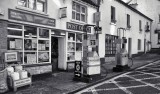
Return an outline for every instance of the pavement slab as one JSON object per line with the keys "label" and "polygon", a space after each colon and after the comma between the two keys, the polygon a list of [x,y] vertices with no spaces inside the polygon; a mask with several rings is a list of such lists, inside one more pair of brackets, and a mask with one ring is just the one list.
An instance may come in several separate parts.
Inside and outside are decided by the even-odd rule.
{"label": "pavement slab", "polygon": [[144,83],[137,81],[123,81],[121,82],[117,82],[118,85],[122,87],[129,87],[133,86],[146,85]]}
{"label": "pavement slab", "polygon": [[156,76],[148,74],[141,74],[143,75],[139,75],[131,76],[137,79],[143,79],[147,78],[156,77]]}
{"label": "pavement slab", "polygon": [[132,88],[127,88],[127,91],[128,89],[131,93],[132,91],[132,94],[159,94],[160,92],[160,90],[157,89],[150,86],[146,86],[142,87],[138,87]]}
{"label": "pavement slab", "polygon": [[104,84],[99,86],[94,89],[107,89],[114,88],[118,88],[118,86],[116,84],[112,83],[106,83]]}

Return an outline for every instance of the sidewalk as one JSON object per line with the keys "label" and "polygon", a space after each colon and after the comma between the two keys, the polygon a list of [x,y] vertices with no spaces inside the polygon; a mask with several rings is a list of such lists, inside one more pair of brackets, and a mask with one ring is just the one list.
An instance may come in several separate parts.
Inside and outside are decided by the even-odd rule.
{"label": "sidewalk", "polygon": [[[74,73],[72,72],[61,72],[55,73],[51,75],[45,75],[45,77],[41,77],[37,79],[39,80],[34,80],[32,85],[31,87],[25,86],[27,87],[18,88],[17,92],[10,91],[5,94],[61,94],[72,93],[77,90],[82,88],[86,88],[84,87],[89,86],[99,82],[113,77],[117,75],[119,75],[124,72],[117,72],[119,73],[113,72],[112,73],[112,68],[116,66],[115,62],[109,62],[107,63],[103,63],[101,71],[102,75],[97,79],[93,82],[91,83],[77,82],[72,80],[74,75]],[[132,69],[134,69],[143,65],[145,65],[149,63],[151,63],[160,59],[160,55],[154,54],[144,54],[140,56],[133,59],[134,64],[133,65],[131,68]]]}

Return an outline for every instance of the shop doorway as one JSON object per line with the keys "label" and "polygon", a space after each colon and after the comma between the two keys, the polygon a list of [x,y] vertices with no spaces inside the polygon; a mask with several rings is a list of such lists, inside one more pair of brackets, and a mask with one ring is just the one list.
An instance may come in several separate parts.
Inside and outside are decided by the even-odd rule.
{"label": "shop doorway", "polygon": [[51,58],[52,68],[52,72],[58,71],[58,55],[59,57],[58,48],[58,37],[51,37]]}
{"label": "shop doorway", "polygon": [[130,58],[132,55],[132,38],[128,38],[128,52]]}

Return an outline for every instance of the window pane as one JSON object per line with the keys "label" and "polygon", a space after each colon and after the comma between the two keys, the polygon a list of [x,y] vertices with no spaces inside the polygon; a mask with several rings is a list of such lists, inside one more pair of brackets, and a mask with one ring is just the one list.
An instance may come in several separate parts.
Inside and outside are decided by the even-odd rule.
{"label": "window pane", "polygon": [[36,9],[40,11],[44,12],[44,2],[41,2],[37,1],[37,8]]}
{"label": "window pane", "polygon": [[29,0],[29,8],[34,9],[35,9],[35,0]]}
{"label": "window pane", "polygon": [[80,13],[76,13],[76,20],[80,20]]}
{"label": "window pane", "polygon": [[72,19],[75,19],[75,13],[76,12],[72,11]]}
{"label": "window pane", "polygon": [[76,7],[76,11],[79,12],[80,12],[80,5],[77,4]]}
{"label": "window pane", "polygon": [[85,15],[83,14],[81,14],[81,21],[85,22]]}
{"label": "window pane", "polygon": [[73,1],[72,9],[75,10],[76,10],[76,7],[75,9],[76,5]]}
{"label": "window pane", "polygon": [[85,7],[82,7],[82,13],[86,13]]}
{"label": "window pane", "polygon": [[25,7],[27,7],[27,0],[18,0],[18,5]]}

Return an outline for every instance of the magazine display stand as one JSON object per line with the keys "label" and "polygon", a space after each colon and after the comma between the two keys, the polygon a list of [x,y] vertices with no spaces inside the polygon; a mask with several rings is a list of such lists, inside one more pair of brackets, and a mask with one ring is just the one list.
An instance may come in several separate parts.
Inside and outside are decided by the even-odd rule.
{"label": "magazine display stand", "polygon": [[14,90],[15,91],[17,91],[17,88],[20,87],[28,85],[31,85],[32,83],[32,79],[31,81],[32,76],[26,71],[22,69],[24,68],[20,65],[19,64],[19,52],[5,52],[3,56],[4,56],[4,60],[3,60],[6,64],[7,62],[8,67],[6,68],[8,75],[7,73],[8,82],[8,86]]}

